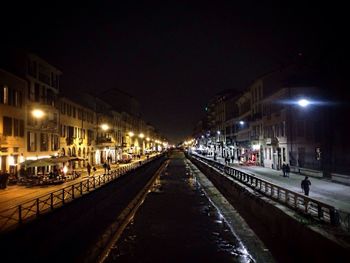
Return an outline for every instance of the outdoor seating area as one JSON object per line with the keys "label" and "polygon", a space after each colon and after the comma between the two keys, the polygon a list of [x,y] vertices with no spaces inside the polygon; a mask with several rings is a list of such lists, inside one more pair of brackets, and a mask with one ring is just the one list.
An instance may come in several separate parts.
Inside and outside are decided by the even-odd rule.
{"label": "outdoor seating area", "polygon": [[73,180],[81,176],[81,171],[78,171],[74,168],[75,166],[74,162],[84,161],[84,159],[77,157],[65,157],[60,157],[44,158],[36,160],[28,160],[20,164],[20,169],[17,174],[9,176],[8,184],[11,185],[37,186],[50,185],[54,185],[61,184],[67,181]]}

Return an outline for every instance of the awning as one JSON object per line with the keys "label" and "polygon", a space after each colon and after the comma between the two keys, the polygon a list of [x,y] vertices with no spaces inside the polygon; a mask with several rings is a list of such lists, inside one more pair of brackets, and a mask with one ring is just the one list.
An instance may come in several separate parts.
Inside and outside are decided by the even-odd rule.
{"label": "awning", "polygon": [[26,168],[35,167],[48,166],[55,165],[59,163],[63,163],[71,161],[82,161],[86,159],[79,157],[75,157],[61,156],[63,157],[45,158],[34,160],[27,160],[19,164],[21,165],[21,166]]}
{"label": "awning", "polygon": [[41,159],[35,160],[34,161],[26,165],[24,165],[28,168],[33,167],[37,167],[48,166],[54,164],[49,160],[52,158],[45,158]]}

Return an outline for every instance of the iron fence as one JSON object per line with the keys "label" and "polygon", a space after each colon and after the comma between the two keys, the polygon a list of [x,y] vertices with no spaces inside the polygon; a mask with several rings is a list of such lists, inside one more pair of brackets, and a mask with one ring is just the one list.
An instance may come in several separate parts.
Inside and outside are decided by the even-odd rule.
{"label": "iron fence", "polygon": [[116,179],[127,172],[153,160],[160,156],[155,156],[142,161],[127,164],[114,170],[109,174],[101,174],[89,177],[81,181],[44,195],[9,208],[0,212],[0,232],[12,229],[18,226],[24,222],[29,221],[38,217],[41,215],[53,210],[66,204]]}
{"label": "iron fence", "polygon": [[267,196],[278,202],[283,204],[299,212],[303,213],[321,221],[335,226],[339,226],[350,233],[350,214],[346,212],[338,210],[333,206],[296,192],[280,186],[265,180],[231,167],[227,166],[216,161],[207,159],[197,155],[192,155],[192,157],[218,170],[234,179]]}

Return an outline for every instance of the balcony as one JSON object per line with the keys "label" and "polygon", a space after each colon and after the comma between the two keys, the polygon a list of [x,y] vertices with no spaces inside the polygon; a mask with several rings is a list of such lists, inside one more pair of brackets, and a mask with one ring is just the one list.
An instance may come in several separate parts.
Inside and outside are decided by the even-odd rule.
{"label": "balcony", "polygon": [[112,143],[112,138],[108,137],[98,137],[96,143],[103,146],[110,146]]}

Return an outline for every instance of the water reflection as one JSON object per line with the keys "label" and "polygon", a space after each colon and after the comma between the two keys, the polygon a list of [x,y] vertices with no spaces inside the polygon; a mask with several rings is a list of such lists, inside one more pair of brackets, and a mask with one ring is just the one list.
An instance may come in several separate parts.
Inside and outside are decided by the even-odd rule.
{"label": "water reflection", "polygon": [[[134,220],[127,227],[118,242],[114,246],[105,262],[213,262],[242,262],[247,263],[254,262],[242,245],[232,232],[224,217],[207,197],[189,166],[182,166],[181,171],[178,166],[172,170],[170,164],[167,171],[158,178],[152,188],[152,192],[136,215]],[[158,210],[160,206],[164,210]],[[158,195],[152,193],[163,193]]]}

